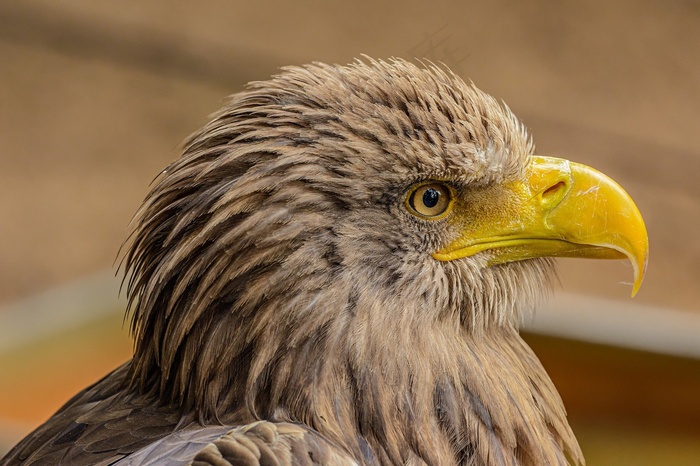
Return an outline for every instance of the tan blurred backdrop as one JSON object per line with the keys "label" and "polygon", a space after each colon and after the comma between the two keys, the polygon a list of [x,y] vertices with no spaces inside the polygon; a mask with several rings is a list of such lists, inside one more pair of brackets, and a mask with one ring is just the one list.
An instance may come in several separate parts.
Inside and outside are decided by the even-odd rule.
{"label": "tan blurred backdrop", "polygon": [[[49,289],[111,269],[131,218],[158,172],[177,156],[180,142],[205,121],[226,95],[241,89],[246,81],[264,79],[284,65],[316,61],[346,63],[364,54],[377,58],[424,58],[444,63],[461,76],[506,102],[531,130],[540,153],[568,158],[597,167],[621,183],[637,202],[647,222],[651,247],[648,275],[635,303],[700,314],[700,242],[696,236],[700,223],[700,151],[700,1],[460,1],[326,2],[136,1],[26,0],[0,3],[0,310]],[[531,341],[562,393],[590,464],[700,464],[700,367],[698,361],[533,336]],[[88,327],[75,329],[40,345],[16,345],[0,358],[0,435],[13,440],[54,411],[72,393],[129,357],[130,344],[118,309]],[[561,261],[561,281],[565,290],[619,300],[629,299],[631,268],[617,262]],[[663,462],[670,451],[679,456],[671,463]]]}

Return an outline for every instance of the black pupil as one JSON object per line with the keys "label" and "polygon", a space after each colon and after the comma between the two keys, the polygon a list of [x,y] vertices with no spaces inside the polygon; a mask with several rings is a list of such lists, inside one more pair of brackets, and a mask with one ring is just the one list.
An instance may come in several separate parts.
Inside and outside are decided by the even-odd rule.
{"label": "black pupil", "polygon": [[426,207],[431,208],[435,207],[438,203],[440,194],[438,190],[432,188],[428,188],[424,193],[422,199],[423,203]]}

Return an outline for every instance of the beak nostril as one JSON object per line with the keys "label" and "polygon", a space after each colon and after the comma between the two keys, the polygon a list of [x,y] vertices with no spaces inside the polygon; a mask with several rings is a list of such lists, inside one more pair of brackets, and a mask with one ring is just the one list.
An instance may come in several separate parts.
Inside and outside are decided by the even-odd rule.
{"label": "beak nostril", "polygon": [[542,192],[542,198],[545,199],[555,196],[562,190],[566,188],[566,183],[563,181],[559,181]]}

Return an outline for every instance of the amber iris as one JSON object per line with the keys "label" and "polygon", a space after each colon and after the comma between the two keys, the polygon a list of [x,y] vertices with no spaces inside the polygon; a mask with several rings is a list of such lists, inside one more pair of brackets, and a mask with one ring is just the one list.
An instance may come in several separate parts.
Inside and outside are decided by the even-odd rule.
{"label": "amber iris", "polygon": [[424,218],[432,219],[443,216],[448,210],[451,204],[451,193],[448,187],[439,183],[429,183],[417,187],[409,194],[408,201],[408,205],[410,209],[414,214]]}

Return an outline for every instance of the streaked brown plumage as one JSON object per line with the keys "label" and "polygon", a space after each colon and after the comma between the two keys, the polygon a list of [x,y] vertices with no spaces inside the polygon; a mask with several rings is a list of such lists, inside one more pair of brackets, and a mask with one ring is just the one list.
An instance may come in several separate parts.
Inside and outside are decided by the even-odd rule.
{"label": "streaked brown plumage", "polygon": [[583,463],[582,455],[567,422],[562,402],[537,358],[517,334],[519,315],[530,311],[547,288],[552,259],[538,258],[489,266],[490,251],[451,261],[437,261],[430,255],[460,234],[448,221],[426,221],[408,212],[404,198],[413,185],[428,180],[440,180],[475,203],[492,187],[524,178],[533,145],[524,127],[504,105],[448,72],[396,60],[360,62],[346,66],[314,65],[288,68],[270,81],[254,83],[230,99],[209,123],[186,142],[183,156],[166,169],[140,209],[125,254],[135,347],[134,359],[74,397],[57,414],[18,445],[0,464],[187,464],[201,450],[195,464],[229,464],[216,455],[231,453],[230,464],[541,464]]}

